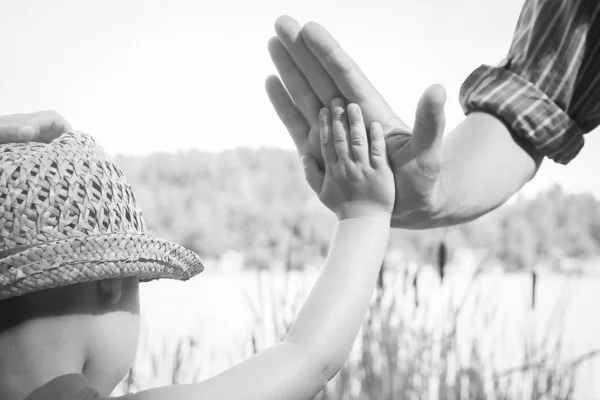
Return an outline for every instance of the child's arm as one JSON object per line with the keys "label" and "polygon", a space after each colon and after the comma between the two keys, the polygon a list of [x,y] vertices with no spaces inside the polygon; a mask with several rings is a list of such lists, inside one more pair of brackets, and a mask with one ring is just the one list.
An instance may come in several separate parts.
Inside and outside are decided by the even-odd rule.
{"label": "child's arm", "polygon": [[337,214],[339,222],[325,266],[291,330],[282,342],[261,352],[238,365],[202,383],[158,388],[137,393],[133,398],[148,400],[162,399],[185,400],[223,399],[266,400],[301,400],[313,398],[332,377],[341,369],[347,358],[367,310],[388,241],[390,218],[394,203],[394,191],[393,176],[387,162],[385,145],[381,125],[374,123],[371,128],[371,139],[369,144],[360,109],[355,104],[348,106],[348,118],[341,102],[333,100],[331,116],[326,108],[320,113],[322,149],[327,171],[320,171],[313,159],[303,158],[307,179],[324,204]]}

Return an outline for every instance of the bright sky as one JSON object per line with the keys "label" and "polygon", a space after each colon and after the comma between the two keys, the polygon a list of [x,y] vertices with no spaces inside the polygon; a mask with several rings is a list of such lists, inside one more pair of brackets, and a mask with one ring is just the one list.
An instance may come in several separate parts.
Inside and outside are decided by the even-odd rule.
{"label": "bright sky", "polygon": [[[481,64],[496,64],[506,55],[523,0],[403,0],[336,1],[310,0],[285,1],[281,0],[222,0],[216,1],[182,0],[157,1],[143,0],[89,2],[76,0],[3,1],[0,7],[0,48],[2,52],[0,67],[0,114],[28,112],[44,109],[56,109],[68,119],[75,128],[93,134],[110,153],[136,154],[194,148],[215,151],[238,146],[274,146],[292,149],[293,144],[273,111],[264,91],[264,77],[275,72],[266,49],[267,40],[274,34],[273,23],[277,16],[287,13],[303,23],[313,19],[327,27],[363,69],[405,121],[412,125],[414,111],[420,94],[430,83],[442,83],[448,91],[447,117],[449,130],[463,117],[458,101],[459,87],[470,72]],[[566,168],[546,163],[526,192],[534,192],[556,181],[573,191],[593,191],[600,199],[600,184],[592,172],[600,170],[600,133],[592,133],[586,137],[587,143],[581,155]]]}

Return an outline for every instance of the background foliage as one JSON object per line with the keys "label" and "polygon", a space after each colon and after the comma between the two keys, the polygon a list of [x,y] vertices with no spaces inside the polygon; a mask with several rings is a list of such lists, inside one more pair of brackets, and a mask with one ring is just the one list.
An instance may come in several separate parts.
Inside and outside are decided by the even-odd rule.
{"label": "background foliage", "polygon": [[[117,161],[130,181],[140,202],[150,229],[156,234],[181,244],[199,253],[205,258],[217,258],[230,249],[243,253],[245,266],[251,268],[269,268],[276,261],[291,268],[301,268],[315,259],[325,256],[336,218],[321,205],[305,182],[296,153],[275,149],[253,149],[241,148],[220,153],[209,153],[196,150],[174,154],[160,153],[145,157],[117,156]],[[461,247],[491,251],[506,269],[524,269],[542,263],[551,267],[561,267],[559,260],[574,258],[584,259],[600,255],[600,203],[590,194],[567,194],[557,186],[531,199],[521,198],[471,223],[438,231],[393,230],[389,247],[402,250],[409,258],[427,263],[437,256],[436,247],[442,239],[453,249]]]}

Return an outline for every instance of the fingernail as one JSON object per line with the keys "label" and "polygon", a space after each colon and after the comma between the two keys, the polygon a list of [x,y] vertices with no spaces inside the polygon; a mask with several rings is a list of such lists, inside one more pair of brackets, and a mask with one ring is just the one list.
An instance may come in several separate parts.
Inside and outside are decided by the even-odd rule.
{"label": "fingernail", "polygon": [[21,139],[26,140],[32,140],[35,135],[35,128],[31,126],[25,126],[18,129],[18,135]]}
{"label": "fingernail", "polygon": [[332,107],[339,107],[343,106],[343,103],[341,99],[340,98],[336,98],[332,100]]}

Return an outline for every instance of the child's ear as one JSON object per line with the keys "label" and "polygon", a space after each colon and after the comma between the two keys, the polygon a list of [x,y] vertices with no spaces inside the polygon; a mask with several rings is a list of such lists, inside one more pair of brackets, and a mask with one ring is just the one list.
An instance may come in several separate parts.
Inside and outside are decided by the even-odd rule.
{"label": "child's ear", "polygon": [[101,299],[106,300],[110,304],[114,304],[118,303],[121,297],[122,291],[122,278],[112,279],[102,280],[98,282],[98,291]]}

